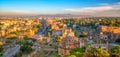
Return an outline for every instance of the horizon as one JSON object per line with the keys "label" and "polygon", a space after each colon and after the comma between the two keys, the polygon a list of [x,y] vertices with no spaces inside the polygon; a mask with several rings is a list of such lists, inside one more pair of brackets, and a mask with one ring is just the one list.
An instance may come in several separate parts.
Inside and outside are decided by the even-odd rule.
{"label": "horizon", "polygon": [[54,0],[1,0],[0,5],[0,16],[5,16],[3,17],[10,16],[30,16],[43,15],[47,15],[62,14],[66,14],[79,15],[83,15],[87,16],[85,15],[95,16],[110,17],[119,17],[120,15],[120,0],[98,0],[100,1],[96,0],[83,0],[85,1],[81,0],[56,0],[58,1]]}

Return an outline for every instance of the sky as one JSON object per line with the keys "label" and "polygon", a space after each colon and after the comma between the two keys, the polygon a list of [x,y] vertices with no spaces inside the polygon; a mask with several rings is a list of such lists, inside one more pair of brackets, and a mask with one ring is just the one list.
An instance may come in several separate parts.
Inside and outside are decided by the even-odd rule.
{"label": "sky", "polygon": [[25,16],[29,16],[43,14],[67,14],[82,15],[101,16],[112,16],[110,17],[114,16],[113,17],[115,16],[120,17],[120,0],[0,0],[0,16],[20,16],[24,15]]}

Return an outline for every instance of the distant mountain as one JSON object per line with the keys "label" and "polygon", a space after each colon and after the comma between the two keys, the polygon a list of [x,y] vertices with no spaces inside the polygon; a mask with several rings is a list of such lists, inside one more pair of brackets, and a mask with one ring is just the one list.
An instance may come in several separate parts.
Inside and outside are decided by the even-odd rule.
{"label": "distant mountain", "polygon": [[91,17],[93,16],[87,15],[79,15],[67,14],[48,14],[44,15],[38,15],[33,17]]}
{"label": "distant mountain", "polygon": [[30,18],[35,17],[33,18],[44,17],[42,18],[47,17],[53,17],[51,18],[58,17],[70,17],[68,18],[75,17],[93,17],[89,15],[80,15],[68,14],[40,14],[40,15],[28,16],[0,16],[1,17],[17,17],[15,18],[20,17],[25,17]]}

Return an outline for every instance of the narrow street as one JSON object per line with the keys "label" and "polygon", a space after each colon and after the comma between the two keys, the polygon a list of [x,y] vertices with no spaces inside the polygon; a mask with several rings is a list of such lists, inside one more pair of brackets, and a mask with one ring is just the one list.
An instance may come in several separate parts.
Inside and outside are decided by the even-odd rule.
{"label": "narrow street", "polygon": [[4,52],[3,57],[13,57],[13,55],[15,55],[18,51],[19,53],[20,46],[19,45],[15,45],[15,47],[13,47],[5,51],[5,54]]}

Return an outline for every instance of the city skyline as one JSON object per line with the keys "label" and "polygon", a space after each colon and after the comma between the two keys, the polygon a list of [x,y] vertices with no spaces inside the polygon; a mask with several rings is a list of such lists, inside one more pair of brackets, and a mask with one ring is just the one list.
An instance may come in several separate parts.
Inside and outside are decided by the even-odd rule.
{"label": "city skyline", "polygon": [[43,14],[67,14],[82,15],[100,16],[104,16],[119,17],[120,15],[120,1],[118,0],[98,0],[100,1],[96,0],[1,0],[0,3],[0,16],[33,16]]}

